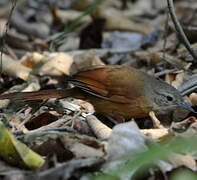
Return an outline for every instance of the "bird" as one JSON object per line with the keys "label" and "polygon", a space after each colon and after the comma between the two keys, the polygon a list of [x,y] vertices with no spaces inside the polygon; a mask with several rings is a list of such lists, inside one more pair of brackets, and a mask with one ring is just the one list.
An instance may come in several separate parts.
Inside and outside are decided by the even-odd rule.
{"label": "bird", "polygon": [[170,112],[174,110],[179,107],[186,109],[190,111],[194,112],[193,108],[187,103],[183,99],[180,93],[177,89],[165,82],[157,79],[151,76],[146,73],[134,68],[125,66],[117,65],[103,65],[99,66],[93,66],[79,70],[78,72],[68,77],[66,81],[74,86],[73,88],[57,89],[42,90],[35,92],[27,92],[15,93],[0,95],[0,100],[5,99],[12,99],[10,100],[19,99],[22,101],[39,100],[53,98],[62,98],[71,97],[80,99],[87,100],[94,106],[96,112],[104,114],[118,119],[141,118],[147,117],[150,111],[154,111],[156,115],[157,114],[165,114]]}

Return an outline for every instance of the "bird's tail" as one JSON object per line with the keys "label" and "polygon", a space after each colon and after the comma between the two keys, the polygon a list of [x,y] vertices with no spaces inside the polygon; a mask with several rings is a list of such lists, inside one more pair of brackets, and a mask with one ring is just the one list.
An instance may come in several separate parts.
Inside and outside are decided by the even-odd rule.
{"label": "bird's tail", "polygon": [[79,92],[80,90],[76,88],[72,88],[70,89],[63,89],[59,90],[55,89],[43,90],[32,92],[18,92],[6,94],[0,95],[0,100],[7,99],[12,100],[29,101],[35,101],[47,99],[51,98],[55,98],[59,99],[69,97],[79,98],[83,99],[82,94]]}

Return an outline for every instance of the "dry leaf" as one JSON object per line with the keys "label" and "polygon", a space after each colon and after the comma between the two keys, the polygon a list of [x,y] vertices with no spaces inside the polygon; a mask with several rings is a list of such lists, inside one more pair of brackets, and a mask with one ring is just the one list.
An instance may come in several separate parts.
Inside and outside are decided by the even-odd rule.
{"label": "dry leaf", "polygon": [[148,149],[146,145],[146,140],[145,136],[141,133],[138,127],[134,121],[130,121],[130,122],[119,124],[114,127],[108,141],[107,152],[109,156],[109,158],[114,160],[115,159],[123,158],[125,155],[127,158],[128,154],[130,157],[142,152],[146,151]]}
{"label": "dry leaf", "polygon": [[48,61],[40,68],[39,73],[41,75],[59,75],[64,74],[69,75],[71,64],[72,66],[73,61],[73,57],[67,54],[63,53],[53,53],[48,57],[49,61]]}
{"label": "dry leaf", "polygon": [[22,65],[18,62],[14,60],[8,56],[4,54],[3,53],[2,60],[2,72],[11,76],[20,78],[24,80],[28,80],[31,70]]}
{"label": "dry leaf", "polygon": [[29,130],[37,129],[38,128],[44,126],[53,122],[57,120],[58,118],[57,113],[55,114],[52,112],[44,112],[38,115],[39,116],[34,117],[28,121],[25,125],[25,127]]}

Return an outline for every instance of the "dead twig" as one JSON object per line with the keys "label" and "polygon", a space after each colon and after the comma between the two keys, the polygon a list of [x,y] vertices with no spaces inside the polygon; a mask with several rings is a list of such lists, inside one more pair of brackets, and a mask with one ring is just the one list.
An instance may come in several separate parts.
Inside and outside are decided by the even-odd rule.
{"label": "dead twig", "polygon": [[163,137],[169,135],[169,132],[167,128],[165,129],[144,129],[140,130],[141,133],[148,137],[150,137],[155,140]]}
{"label": "dead twig", "polygon": [[162,129],[166,129],[165,128],[160,122],[157,118],[154,112],[152,110],[151,112],[150,110],[149,115],[153,123],[154,128]]}
{"label": "dead twig", "polygon": [[[9,44],[6,44],[4,45],[9,54],[14,60],[18,60],[18,58],[15,53],[8,45]],[[2,63],[2,62],[1,61],[1,63]]]}
{"label": "dead twig", "polygon": [[184,45],[191,55],[196,62],[197,62],[197,54],[193,49],[190,44],[181,26],[175,13],[174,5],[173,4],[173,0],[167,0],[168,6],[169,11],[173,22],[176,30],[179,35],[180,36],[182,40]]}
{"label": "dead twig", "polygon": [[166,10],[166,16],[167,14],[166,18],[165,27],[164,37],[163,50],[163,58],[165,58],[166,49],[167,41],[167,37],[169,29],[169,23],[168,25],[169,18],[169,16]]}
{"label": "dead twig", "polygon": [[0,56],[0,76],[2,73],[2,69],[3,69],[2,65],[3,67],[2,63],[3,53],[5,41],[5,37],[7,36],[8,30],[10,23],[13,12],[16,6],[16,0],[12,0],[12,6],[10,11],[9,16],[7,20],[7,22],[5,26],[5,32],[2,36],[1,40],[1,44],[0,48],[1,46],[0,53],[1,51]]}
{"label": "dead twig", "polygon": [[92,115],[88,115],[86,118],[87,122],[91,129],[93,131],[97,138],[102,139],[100,140],[108,139],[110,135],[112,130],[100,121],[94,116]]}

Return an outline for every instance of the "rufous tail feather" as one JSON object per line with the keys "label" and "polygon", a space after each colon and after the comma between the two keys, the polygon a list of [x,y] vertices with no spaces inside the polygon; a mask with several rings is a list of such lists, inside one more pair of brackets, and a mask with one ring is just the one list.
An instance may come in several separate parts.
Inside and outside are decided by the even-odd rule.
{"label": "rufous tail feather", "polygon": [[0,95],[0,100],[7,99],[13,100],[28,101],[34,101],[47,99],[51,98],[55,98],[59,99],[68,97],[81,98],[82,98],[82,96],[79,89],[75,88],[70,88],[72,89],[63,89],[59,90],[55,89],[43,90],[32,92],[18,92],[6,94]]}

